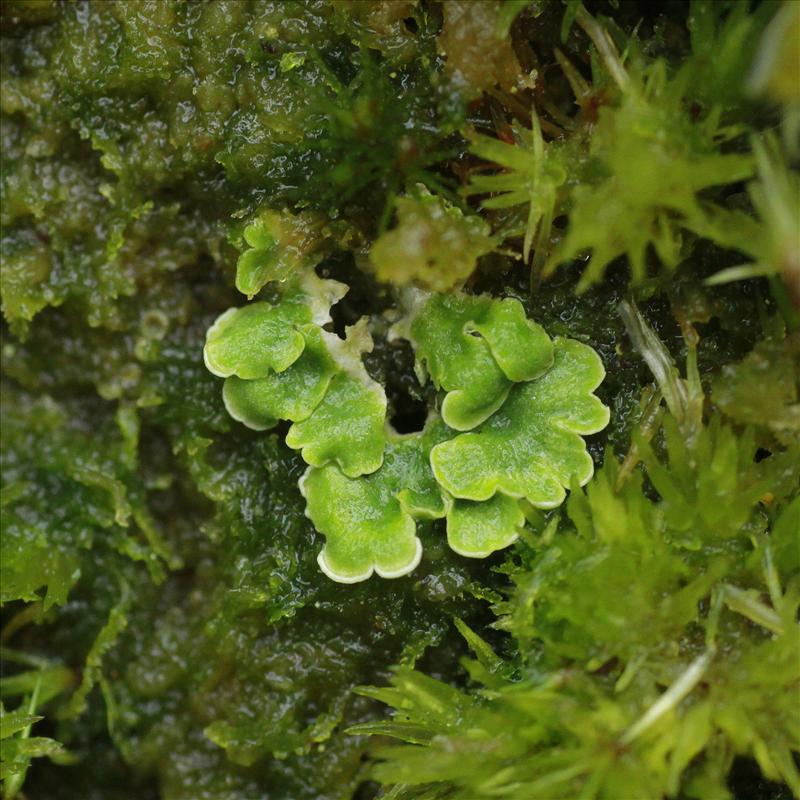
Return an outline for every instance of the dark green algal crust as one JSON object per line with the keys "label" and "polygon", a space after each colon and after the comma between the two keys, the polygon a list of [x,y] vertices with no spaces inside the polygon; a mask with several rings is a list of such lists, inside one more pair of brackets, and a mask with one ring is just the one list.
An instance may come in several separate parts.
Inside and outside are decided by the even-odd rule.
{"label": "dark green algal crust", "polygon": [[[275,0],[73,2],[10,0],[2,4],[2,542],[3,706],[33,709],[42,719],[2,740],[5,794],[57,800],[316,800],[389,796],[475,800],[507,766],[528,781],[567,769],[571,777],[536,790],[540,797],[688,796],[780,799],[793,796],[798,725],[785,715],[800,679],[790,662],[800,580],[797,546],[800,353],[790,274],[709,288],[702,281],[722,269],[758,259],[721,221],[727,211],[757,217],[742,183],[704,189],[700,199],[718,210],[673,232],[680,259],[671,271],[648,249],[646,275],[631,276],[625,258],[595,267],[594,284],[577,295],[582,260],[544,278],[544,256],[558,253],[580,188],[604,186],[606,163],[589,146],[603,108],[617,109],[614,82],[590,42],[580,3]],[[369,314],[375,346],[363,361],[387,392],[390,419],[401,430],[419,429],[438,400],[433,386],[418,384],[411,347],[387,336],[401,291],[376,280],[369,250],[398,221],[395,198],[427,193],[489,223],[494,251],[481,256],[465,290],[517,298],[550,335],[575,338],[598,351],[608,374],[597,395],[611,408],[611,425],[587,441],[599,472],[558,511],[530,513],[528,530],[510,552],[485,560],[459,559],[446,545],[442,520],[420,526],[426,556],[411,576],[344,586],[321,576],[315,559],[325,540],[306,518],[297,483],[306,466],[283,442],[285,430],[255,434],[232,420],[201,358],[206,331],[220,313],[245,301],[234,288],[244,222],[264,208],[306,213],[319,237],[317,273],[351,286],[333,313],[336,333]],[[761,35],[779,7],[772,3],[646,3],[584,4],[611,32],[634,77],[662,58],[670,75],[690,65],[677,107],[691,140],[715,106],[738,135],[714,142],[711,155],[741,156],[751,178],[749,134],[790,125],[796,107],[777,91],[753,101],[744,86]],[[495,167],[469,151],[476,132],[508,142],[529,125],[534,102],[554,161],[567,167],[551,231],[537,233],[534,276],[520,258],[528,208],[482,206],[470,179]],[[718,728],[686,771],[658,779],[646,735],[621,746],[618,739],[707,647],[710,608],[720,615],[708,681],[663,726],[677,732],[696,703],[749,710]],[[706,405],[660,406],[640,342],[619,313],[620,302],[639,302],[627,319],[646,319],[680,370],[695,357]],[[553,703],[528,717],[529,694],[551,680]],[[605,777],[575,767],[587,754],[612,754]],[[567,60],[589,83],[577,106],[562,67]],[[629,542],[614,541],[608,515],[629,525]],[[413,743],[378,751],[385,733]],[[392,726],[376,697],[399,709]],[[14,758],[28,730],[31,757]],[[780,585],[764,581],[766,557]],[[749,605],[722,584],[747,592]]]}

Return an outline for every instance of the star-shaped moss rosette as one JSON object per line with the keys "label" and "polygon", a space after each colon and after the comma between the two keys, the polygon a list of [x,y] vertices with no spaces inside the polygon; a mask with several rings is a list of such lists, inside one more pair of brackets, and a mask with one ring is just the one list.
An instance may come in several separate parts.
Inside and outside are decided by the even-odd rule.
{"label": "star-shaped moss rosette", "polygon": [[279,303],[256,302],[240,308],[232,308],[221,314],[207,332],[204,350],[204,361],[209,371],[220,377],[236,376],[243,379],[263,378],[271,372],[283,372],[299,358],[305,347],[305,340],[299,328],[309,324],[322,325],[330,320],[330,307],[343,297],[347,290],[346,286],[336,281],[320,279],[311,271],[295,279],[287,288]]}
{"label": "star-shaped moss rosette", "polygon": [[514,382],[531,380],[543,374],[553,362],[552,342],[542,328],[527,317],[521,303],[513,299],[496,300],[486,296],[423,294],[418,292],[413,296],[411,315],[395,328],[394,334],[409,339],[416,352],[418,377],[423,380],[426,370],[436,387],[448,392],[441,407],[442,418],[449,427],[462,431],[469,430],[484,421],[503,404]]}
{"label": "star-shaped moss rosette", "polygon": [[323,572],[336,582],[353,583],[368,579],[375,571],[383,578],[399,577],[412,571],[419,563],[423,547],[416,534],[416,519],[434,519],[446,516],[447,500],[435,480],[429,464],[430,449],[438,442],[452,433],[437,419],[431,419],[422,432],[402,436],[389,430],[382,466],[376,472],[356,479],[349,478],[333,464],[322,468],[310,467],[300,481],[300,489],[307,502],[306,513],[317,529],[326,536],[326,544],[317,559]]}
{"label": "star-shaped moss rosette", "polygon": [[498,493],[513,498],[524,498],[538,508],[554,508],[564,500],[566,488],[574,481],[584,484],[593,475],[594,465],[581,437],[602,430],[609,422],[609,410],[592,392],[600,385],[605,373],[600,357],[591,348],[574,340],[559,338],[554,341],[554,365],[538,379],[515,384],[502,407],[472,432],[461,434],[434,447],[431,453],[431,462],[436,481],[458,500],[487,501]]}

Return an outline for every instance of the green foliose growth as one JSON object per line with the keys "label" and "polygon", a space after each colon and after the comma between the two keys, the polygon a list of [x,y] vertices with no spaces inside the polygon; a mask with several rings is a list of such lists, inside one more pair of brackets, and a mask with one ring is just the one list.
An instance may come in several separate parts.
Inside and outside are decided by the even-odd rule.
{"label": "green foliose growth", "polygon": [[[208,331],[205,349],[206,366],[226,380],[222,395],[230,416],[257,431],[274,427],[281,418],[292,421],[285,444],[300,451],[310,468],[300,482],[309,517],[328,540],[317,561],[326,575],[346,584],[366,580],[376,571],[382,577],[400,577],[416,568],[422,556],[422,544],[415,534],[415,518],[446,518],[450,548],[465,556],[484,557],[515,542],[524,521],[519,499],[541,508],[560,505],[571,482],[586,483],[595,468],[580,435],[594,434],[608,425],[609,411],[592,393],[604,378],[602,363],[592,349],[574,340],[550,340],[542,328],[528,319],[520,301],[461,294],[412,295],[412,311],[393,327],[392,336],[406,335],[417,351],[419,375],[428,370],[436,386],[448,390],[442,405],[442,420],[430,416],[424,432],[400,437],[388,423],[386,392],[367,374],[361,356],[374,348],[365,318],[348,330],[344,340],[313,324],[298,325],[296,299],[304,296],[289,294],[276,305],[261,302],[225,312]],[[294,341],[298,336],[303,349],[292,348],[293,363],[278,369],[273,353],[283,354]],[[222,373],[217,367],[221,355],[228,367]],[[309,276],[315,286],[325,283]]]}
{"label": "green foliose growth", "polygon": [[[383,458],[386,400],[383,388],[369,377],[361,361],[362,353],[372,350],[372,341],[364,322],[350,328],[344,341],[319,327],[328,319],[330,302],[338,300],[347,288],[333,281],[322,281],[310,273],[276,304],[260,302],[224,312],[207,332],[203,359],[211,372],[226,379],[222,394],[230,416],[257,431],[274,427],[282,419],[293,421],[285,440],[290,447],[301,450],[306,463],[319,466],[334,460],[351,478],[377,470]],[[316,292],[312,297],[305,286]]]}
{"label": "green foliose growth", "polygon": [[438,481],[457,498],[480,501],[488,500],[497,492],[516,498],[524,498],[536,507],[549,508],[559,505],[565,497],[565,490],[573,481],[584,485],[594,473],[594,465],[581,436],[599,432],[609,423],[609,411],[592,392],[598,387],[604,376],[603,364],[592,349],[576,341],[557,339],[554,344],[554,361],[552,367],[538,379],[515,384],[502,408],[472,431],[461,434],[435,448],[431,456],[432,466]]}
{"label": "green foliose growth", "polygon": [[320,468],[310,467],[301,480],[300,489],[307,502],[307,514],[317,528],[326,536],[327,542],[318,559],[321,568],[326,575],[339,582],[352,583],[369,578],[375,570],[383,578],[399,577],[415,570],[422,556],[422,544],[415,534],[415,519],[436,519],[445,516],[446,501],[430,470],[429,460],[431,447],[447,435],[447,428],[437,420],[430,420],[424,432],[402,436],[390,434],[380,469],[362,478],[349,478],[333,465]]}
{"label": "green foliose growth", "polygon": [[293,364],[282,372],[272,371],[257,379],[244,379],[233,376],[227,378],[223,386],[223,398],[227,412],[235,419],[253,430],[265,430],[275,427],[281,419],[299,422],[308,418],[321,402],[327,391],[332,378],[338,371],[337,366],[330,354],[320,329],[312,325],[304,325],[299,329],[304,345],[303,352]]}
{"label": "green foliose growth", "polygon": [[314,266],[322,257],[320,250],[324,237],[322,231],[324,219],[306,211],[295,215],[287,211],[281,212],[265,210],[245,226],[242,235],[246,248],[237,261],[236,274],[236,288],[251,299],[270,281],[286,281],[294,272]]}
{"label": "green foliose growth", "polygon": [[301,450],[304,461],[316,467],[335,461],[346,475],[353,477],[374,472],[382,465],[385,440],[384,424],[387,404],[384,388],[369,376],[361,360],[362,354],[371,350],[373,343],[364,321],[348,329],[345,341],[329,334],[326,342],[337,365],[337,372],[332,378],[324,397],[307,419],[296,422],[287,433],[286,442],[290,447]]}
{"label": "green foliose growth", "polygon": [[379,280],[403,287],[409,285],[440,292],[448,291],[461,284],[474,272],[479,258],[493,250],[496,242],[491,238],[489,224],[476,215],[466,215],[447,201],[420,190],[417,194],[399,198],[395,204],[398,221],[396,226],[376,239],[369,253],[370,261]]}
{"label": "green foliose growth", "polygon": [[404,320],[395,327],[395,335],[409,339],[416,353],[417,375],[423,378],[428,374],[436,388],[445,390],[447,394],[442,404],[442,416],[447,425],[457,430],[468,430],[483,421],[502,405],[514,381],[532,380],[546,371],[552,363],[552,345],[549,338],[540,326],[526,318],[522,305],[514,299],[499,301],[459,293],[451,295],[412,295],[410,311]]}
{"label": "green foliose growth", "polygon": [[799,795],[797,714],[800,493],[798,308],[798,3],[787,0],[691,0],[687,3],[590,0],[211,0],[7,0],[0,4],[0,228],[2,490],[0,498],[0,780],[4,800],[366,800],[593,799],[780,800]]}

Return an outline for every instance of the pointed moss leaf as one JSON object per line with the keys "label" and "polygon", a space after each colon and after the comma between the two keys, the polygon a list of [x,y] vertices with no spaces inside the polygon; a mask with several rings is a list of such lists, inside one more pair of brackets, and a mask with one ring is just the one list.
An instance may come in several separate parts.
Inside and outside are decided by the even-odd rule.
{"label": "pointed moss leaf", "polygon": [[274,306],[263,301],[239,308],[229,309],[220,316],[208,331],[204,351],[205,364],[212,373],[220,377],[235,375],[244,379],[264,378],[271,370],[281,372],[295,362],[304,349],[305,341],[301,333],[296,330],[294,323],[305,321],[297,316],[298,309],[290,305]]}
{"label": "pointed moss leaf", "polygon": [[526,318],[521,305],[513,299],[498,301],[489,298],[463,295],[432,295],[421,303],[409,325],[408,336],[416,350],[418,363],[424,363],[435,385],[448,393],[442,405],[442,416],[447,425],[457,430],[469,430],[482,422],[502,405],[514,380],[533,378],[542,373],[552,361],[552,346],[544,331]]}
{"label": "pointed moss leaf", "polygon": [[322,466],[332,461],[338,465],[346,476],[353,477],[374,472],[382,463],[385,438],[386,397],[382,386],[369,377],[361,360],[361,353],[372,350],[372,340],[366,328],[366,318],[358,324],[348,328],[346,341],[323,331],[322,336],[339,370],[332,378],[323,399],[308,418],[292,425],[286,437],[286,444],[295,449],[301,449],[304,460],[312,466]]}
{"label": "pointed moss leaf", "polygon": [[297,326],[312,323],[322,325],[330,321],[330,307],[343,297],[347,290],[346,286],[336,281],[319,279],[311,270],[290,282],[280,302],[275,305],[262,301],[239,308],[229,309],[221,315],[207,332],[204,353],[205,364],[212,373],[220,377],[236,376],[243,379],[264,378],[270,371],[282,372],[297,360],[304,349],[305,341]]}
{"label": "pointed moss leaf", "polygon": [[3,740],[0,750],[3,762],[27,762],[30,758],[54,755],[62,750],[62,745],[58,741],[44,737],[34,737],[26,738],[16,737]]}
{"label": "pointed moss leaf", "polygon": [[35,668],[0,677],[0,696],[7,697],[32,695],[36,691],[40,707],[66,690],[73,685],[75,677],[74,672],[61,664],[54,664],[47,666],[40,665]]}
{"label": "pointed moss leaf", "polygon": [[593,463],[580,436],[601,431],[609,422],[609,411],[592,392],[602,381],[605,372],[602,363],[593,349],[574,340],[556,339],[554,366],[539,379],[515,385],[503,407],[473,432],[460,435],[435,447],[431,454],[433,471],[440,484],[456,498],[487,501],[497,490],[516,498],[525,497],[535,506],[546,508],[558,506],[565,498],[565,488],[574,480],[584,484],[593,474]]}
{"label": "pointed moss leaf", "polygon": [[42,719],[43,717],[30,714],[26,708],[20,708],[12,712],[5,711],[4,707],[0,704],[0,739],[6,738],[29,727],[34,723]]}
{"label": "pointed moss leaf", "polygon": [[457,553],[467,557],[484,558],[496,551],[507,547],[517,539],[525,519],[518,500],[499,492],[485,502],[475,502],[464,500],[456,500],[447,512],[447,537],[449,546]]}
{"label": "pointed moss leaf", "polygon": [[328,541],[317,559],[325,575],[338,582],[353,583],[369,578],[374,571],[384,578],[398,577],[411,572],[419,562],[422,552],[414,518],[437,518],[445,515],[445,501],[431,473],[428,456],[432,445],[440,439],[446,429],[437,422],[428,425],[425,432],[403,436],[390,433],[382,467],[372,474],[353,479],[344,475],[338,467],[309,468],[299,486],[307,502],[306,514]]}
{"label": "pointed moss leaf", "polygon": [[306,343],[302,355],[289,367],[281,373],[271,372],[261,379],[243,380],[233,375],[226,379],[223,389],[223,399],[229,415],[253,430],[264,430],[272,428],[281,418],[295,422],[307,419],[322,400],[338,367],[327,351],[320,329],[312,325],[301,327]]}

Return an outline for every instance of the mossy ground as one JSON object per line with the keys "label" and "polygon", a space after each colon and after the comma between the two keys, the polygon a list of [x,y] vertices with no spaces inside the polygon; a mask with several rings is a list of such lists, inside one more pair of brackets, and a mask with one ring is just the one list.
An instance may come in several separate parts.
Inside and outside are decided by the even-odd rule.
{"label": "mossy ground", "polygon": [[[607,188],[620,158],[648,159],[634,125],[624,154],[593,134],[627,105],[581,23],[579,3],[258,0],[74,2],[10,0],[2,4],[2,544],[3,702],[6,709],[32,706],[41,717],[29,734],[62,742],[62,753],[35,759],[5,777],[5,791],[33,798],[264,800],[479,797],[492,776],[469,769],[436,771],[440,752],[470,753],[464,719],[498,748],[491,769],[517,768],[539,776],[576,766],[581,745],[618,756],[592,789],[588,770],[538,797],[690,797],[789,798],[796,774],[797,724],[785,714],[798,697],[791,656],[800,573],[792,500],[797,506],[800,369],[789,266],[776,263],[770,277],[711,287],[704,280],[743,261],[715,211],[690,224],[683,208],[645,198],[642,218],[625,214],[641,197],[629,190],[606,223],[638,242],[643,231],[667,248],[648,248],[633,278],[625,255],[581,281],[585,254],[546,277],[522,261],[528,207],[485,208],[470,178],[497,168],[471,151],[474,132],[519,145],[536,106],[547,145],[564,140],[571,160],[543,248],[557,255],[582,197]],[[409,273],[400,251],[428,217],[401,212],[422,191],[453,213],[455,241],[435,227],[429,262],[444,272],[436,286],[464,281],[467,291],[517,298],[550,335],[577,338],[599,352],[608,376],[597,393],[611,409],[611,426],[588,441],[599,475],[566,509],[530,518],[529,535],[508,553],[469,561],[448,550],[439,520],[420,527],[426,557],[409,577],[344,586],[325,579],[315,561],[324,540],[305,516],[297,482],[306,465],[284,442],[285,429],[258,435],[231,420],[201,356],[207,330],[220,313],[245,301],[235,288],[243,222],[266,210],[303,215],[314,223],[316,271],[351,286],[332,316],[337,334],[367,314],[376,344],[364,365],[388,393],[389,417],[400,430],[419,429],[438,396],[417,381],[408,343],[389,341],[387,318]],[[634,79],[661,61],[670,78],[686,70],[670,101],[662,145],[679,156],[750,159],[749,137],[789,129],[792,98],[748,95],[746,81],[765,28],[785,6],[769,3],[597,1],[585,6],[604,26]],[[431,721],[406,689],[420,737],[440,736],[432,750],[409,746],[376,764],[374,737],[347,729],[386,718],[385,708],[353,688],[388,685],[398,664],[457,688],[465,703]],[[699,462],[675,408],[648,406],[654,378],[619,313],[620,302],[633,299],[681,372],[695,352],[704,401],[691,412],[710,458]],[[663,738],[615,750],[617,740],[706,649],[710,610],[723,585],[734,585],[753,602],[719,608],[715,661],[704,683],[663,721]],[[668,736],[707,706],[717,726],[677,776],[665,766]],[[699,184],[698,204],[758,218],[740,177],[726,184]],[[533,693],[555,675],[564,678],[538,724],[514,690]],[[477,668],[454,618],[476,632],[498,655]],[[480,243],[453,262],[442,248],[464,239],[464,218],[480,233]],[[599,247],[609,232],[588,221],[581,245]],[[630,546],[615,541],[611,518],[629,521]],[[575,96],[566,60],[585,83],[586,94]],[[634,476],[616,489],[615,458]],[[642,612],[621,620],[624,592]],[[787,174],[795,175],[797,153],[784,143]],[[703,516],[717,505],[730,514]]]}

